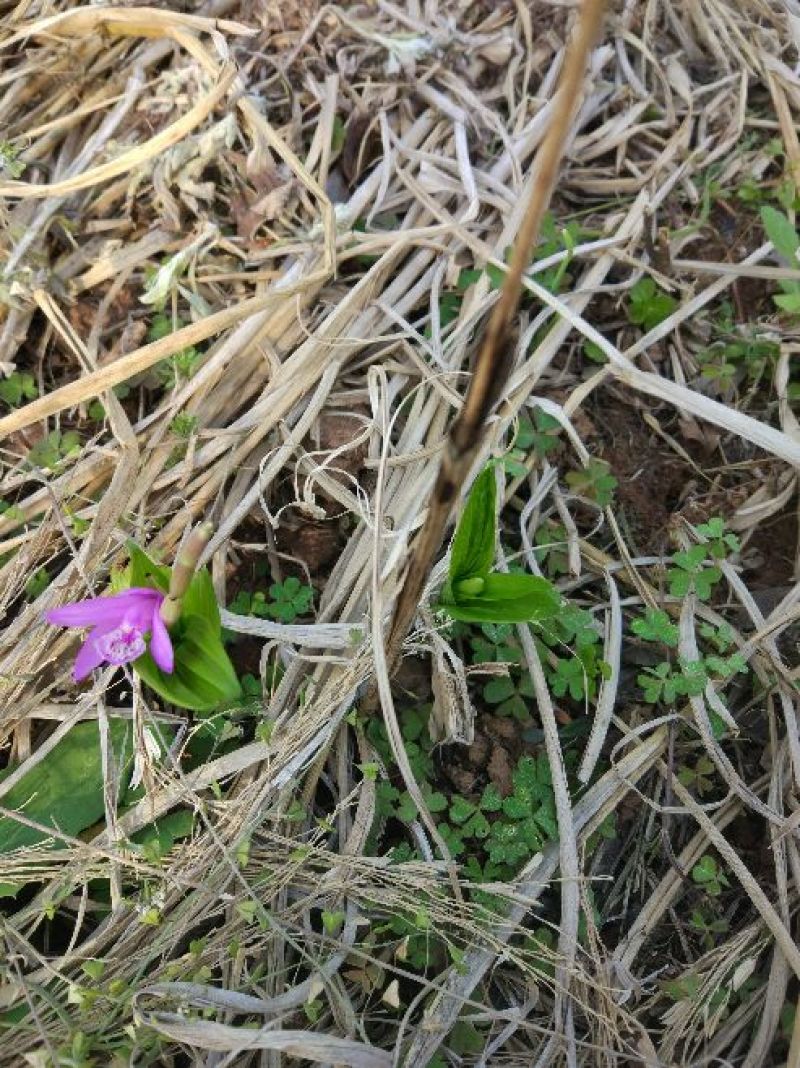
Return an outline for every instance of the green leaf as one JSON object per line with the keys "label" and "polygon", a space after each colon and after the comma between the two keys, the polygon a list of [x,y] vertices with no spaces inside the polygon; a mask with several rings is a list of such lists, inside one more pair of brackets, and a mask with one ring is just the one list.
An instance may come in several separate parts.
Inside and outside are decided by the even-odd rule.
{"label": "green leaf", "polygon": [[0,399],[6,402],[10,406],[15,407],[19,405],[23,399],[31,400],[38,396],[38,389],[32,375],[28,373],[22,373],[14,371],[8,378],[0,378]]}
{"label": "green leaf", "polygon": [[490,783],[485,789],[480,802],[480,807],[483,811],[492,812],[496,812],[500,810],[502,806],[502,800],[496,786]]}
{"label": "green leaf", "polygon": [[683,677],[683,692],[690,696],[698,696],[702,695],[706,687],[708,680],[705,663],[701,660],[697,661],[682,661],[681,665]]}
{"label": "green leaf", "polygon": [[452,828],[447,824],[441,824],[438,829],[452,856],[458,856],[464,852],[465,848],[465,844],[462,836],[460,832]]}
{"label": "green leaf", "polygon": [[486,701],[491,704],[498,704],[506,700],[515,695],[516,689],[514,682],[509,676],[503,676],[491,680],[483,687],[483,696]]}
{"label": "green leaf", "polygon": [[452,546],[449,573],[450,583],[487,574],[494,560],[496,529],[496,484],[494,467],[488,467],[483,470],[474,483],[457,528]]}
{"label": "green leaf", "polygon": [[345,142],[346,132],[344,121],[340,115],[335,115],[333,120],[331,132],[331,152],[334,156],[341,152]]}
{"label": "green leaf", "polygon": [[[460,294],[453,292],[445,292],[441,294],[439,301],[439,320],[440,328],[443,330],[458,318],[460,311],[463,299]],[[430,337],[432,332],[430,325],[426,327],[426,336]]]}
{"label": "green leaf", "polygon": [[644,691],[644,698],[649,703],[656,703],[661,700],[672,703],[678,694],[681,677],[673,675],[670,664],[663,662],[652,668],[646,668],[645,673],[637,675],[637,682]]}
{"label": "green leaf", "polygon": [[154,823],[143,828],[131,836],[131,841],[141,846],[148,857],[157,860],[167,855],[173,847],[178,839],[187,837],[191,835],[194,823],[194,813],[188,809],[182,809],[167,814]]}
{"label": "green leaf", "polygon": [[547,756],[542,753],[537,760],[529,756],[521,758],[512,776],[513,783],[517,791],[525,791],[531,797],[541,800],[552,796],[552,777]]}
{"label": "green leaf", "polygon": [[[102,818],[104,813],[104,782],[98,726],[96,722],[83,722],[78,724],[4,795],[2,803],[6,809],[18,811],[27,818],[71,836],[77,835]],[[25,846],[39,845],[48,840],[47,834],[22,824],[9,817],[0,817],[0,854]],[[127,776],[132,765],[132,731],[131,722],[114,718],[109,721],[110,740],[114,751],[114,760],[124,768]],[[7,768],[0,772],[0,782],[7,778],[15,769]],[[64,844],[55,838],[54,845]]]}
{"label": "green leaf", "polygon": [[800,291],[796,292],[780,294],[773,296],[774,303],[783,310],[791,314],[795,314],[800,313]]}
{"label": "green leaf", "polygon": [[797,252],[800,247],[800,240],[794,226],[790,221],[787,216],[770,206],[763,206],[760,211],[761,219],[766,234],[778,254],[788,261],[788,265],[794,268],[800,267],[798,263]]}
{"label": "green leaf", "polygon": [[26,598],[30,600],[34,600],[44,592],[49,586],[51,579],[50,575],[46,568],[42,567],[34,572],[26,582],[24,587]]}
{"label": "green leaf", "polygon": [[476,811],[464,827],[464,832],[467,836],[480,839],[484,839],[488,837],[491,829],[489,824],[482,812]]}
{"label": "green leaf", "polygon": [[582,699],[586,691],[586,677],[584,665],[578,657],[573,656],[562,659],[558,659],[554,673],[550,677],[550,683],[554,694],[559,697],[563,697],[568,692],[575,701]]}
{"label": "green leaf", "polygon": [[650,331],[670,316],[677,306],[677,301],[670,295],[660,289],[650,277],[643,277],[631,288],[629,296],[628,317],[631,323],[642,326],[646,331]]}
{"label": "green leaf", "polygon": [[457,825],[465,823],[475,812],[475,806],[462,796],[456,795],[451,802],[449,814],[450,819]]}
{"label": "green leaf", "polygon": [[335,937],[341,929],[346,919],[346,913],[339,911],[334,911],[322,910],[321,917],[325,933],[331,937]]}
{"label": "green leaf", "polygon": [[503,802],[502,807],[503,814],[510,818],[516,820],[526,819],[532,815],[531,805],[525,799],[515,794],[506,798]]}
{"label": "green leaf", "polygon": [[53,430],[45,437],[34,444],[27,454],[27,461],[33,465],[50,469],[55,469],[60,464],[61,460],[75,454],[80,451],[81,445],[80,435],[75,431],[68,431],[62,434],[59,430]]}
{"label": "green leaf", "polygon": [[313,589],[302,584],[296,576],[290,576],[282,583],[275,583],[271,585],[269,591],[273,601],[263,606],[263,611],[254,605],[254,614],[262,614],[288,624],[292,623],[298,617],[307,612],[313,599]]}
{"label": "green leaf", "polygon": [[692,589],[692,574],[675,569],[669,569],[668,574],[670,592],[672,596],[679,597],[683,597]]}
{"label": "green leaf", "polygon": [[396,810],[396,815],[402,822],[409,823],[416,819],[418,811],[415,803],[408,792],[404,791],[401,795]]}
{"label": "green leaf", "polygon": [[219,629],[221,625],[220,612],[210,573],[205,568],[195,573],[187,590],[182,602],[182,614],[189,616],[198,616],[205,619],[214,627]]}
{"label": "green leaf", "polygon": [[610,472],[610,465],[605,461],[593,458],[584,467],[578,470],[568,472],[566,476],[566,483],[574,493],[594,501],[601,507],[606,507],[612,503],[613,493],[618,483],[616,479]]}
{"label": "green leaf", "polygon": [[549,839],[556,840],[558,837],[558,824],[554,809],[551,805],[544,804],[534,813],[534,820],[545,832]]}
{"label": "green leaf", "polygon": [[426,805],[431,813],[436,813],[446,811],[449,803],[445,795],[437,791],[430,791],[424,788],[423,795]]}
{"label": "green leaf", "polygon": [[133,542],[129,541],[127,545],[130,561],[127,577],[129,587],[148,587],[157,589],[164,593],[168,592],[170,576],[170,569],[153,561],[148,554]]}
{"label": "green leaf", "polygon": [[470,622],[517,623],[538,621],[556,616],[561,608],[561,597],[555,587],[545,579],[527,574],[490,573],[485,576],[483,592],[475,596],[458,596],[455,604],[441,604],[442,608],[455,619]]}
{"label": "green leaf", "polygon": [[693,587],[701,601],[710,598],[714,586],[722,577],[721,571],[716,567],[702,567],[708,552],[708,545],[695,545],[684,551],[675,553],[672,558],[677,567],[669,569],[667,574],[671,595],[679,597],[685,596]]}
{"label": "green leaf", "polygon": [[600,364],[604,364],[608,362],[608,358],[602,348],[597,343],[587,340],[583,344],[583,352],[586,357],[596,363]]}
{"label": "green leaf", "polygon": [[198,712],[209,712],[225,704],[232,704],[241,697],[241,687],[233,667],[222,644],[220,631],[203,617],[183,614],[172,636],[175,653],[174,672],[167,675],[157,666],[148,652],[133,663],[134,669],[152,689],[166,700],[181,707]]}
{"label": "green leaf", "polygon": [[465,268],[460,271],[456,284],[457,289],[463,293],[472,285],[477,284],[483,275],[481,270],[473,268]]}
{"label": "green leaf", "polygon": [[[464,1054],[477,1053],[483,1049],[485,1037],[473,1024],[463,1020],[458,1020],[450,1032],[447,1042],[449,1049],[458,1054],[460,1060]],[[432,1068],[429,1061],[428,1068]]]}
{"label": "green leaf", "polygon": [[487,276],[492,290],[498,290],[502,288],[505,278],[506,270],[492,263],[487,263],[485,270]]}
{"label": "green leaf", "polygon": [[702,883],[717,878],[718,871],[716,862],[712,856],[704,855],[696,865],[692,868],[692,876],[695,882]]}
{"label": "green leaf", "polygon": [[543,456],[559,446],[558,433],[562,430],[561,425],[557,419],[537,406],[533,411],[533,422],[525,416],[520,417],[520,424],[518,433],[514,443],[518,448],[525,450],[533,447],[536,453]]}
{"label": "green leaf", "polygon": [[667,613],[661,610],[648,609],[644,616],[633,621],[630,628],[635,634],[647,641],[659,641],[671,647],[677,646],[679,634],[678,627],[671,622]]}

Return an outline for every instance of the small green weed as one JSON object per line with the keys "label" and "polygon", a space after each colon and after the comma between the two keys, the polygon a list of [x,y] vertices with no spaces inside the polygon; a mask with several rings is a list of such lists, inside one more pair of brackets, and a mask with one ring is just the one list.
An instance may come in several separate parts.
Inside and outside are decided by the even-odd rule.
{"label": "small green weed", "polygon": [[673,554],[672,559],[674,566],[668,570],[667,575],[670,595],[681,599],[691,592],[695,592],[698,598],[703,601],[709,600],[715,586],[722,578],[722,573],[717,566],[706,566],[709,550],[705,545],[693,545],[689,549]]}
{"label": "small green weed", "polygon": [[[793,224],[786,215],[771,206],[764,206],[761,210],[761,220],[767,236],[772,243],[777,254],[791,268],[800,269],[798,254],[800,250],[800,239]],[[773,302],[782,310],[792,315],[800,315],[800,281],[780,279],[778,283],[781,293],[773,297]]]}
{"label": "small green weed", "polygon": [[510,675],[493,678],[483,687],[483,697],[487,704],[495,706],[495,714],[504,717],[512,717],[522,722],[527,722],[530,718],[530,712],[535,692],[528,672],[523,672],[519,677],[515,678]]}
{"label": "small green weed", "polygon": [[[559,616],[541,623],[536,627],[535,639],[551,690],[558,697],[569,695],[575,702],[594,698],[599,681],[608,675],[608,665],[599,657],[602,650],[602,635],[592,615],[575,605],[565,603]],[[534,692],[529,673],[523,666],[523,656],[511,626],[484,624],[479,629],[473,628],[468,638],[472,650],[471,663],[476,664],[497,662],[509,664],[509,675],[493,678],[485,684],[482,692],[483,698],[498,716],[510,716],[524,723],[529,723],[534,705]],[[562,654],[553,658],[552,651]]]}
{"label": "small green weed", "polygon": [[726,530],[724,520],[718,517],[712,517],[707,523],[698,525],[694,528],[697,534],[704,538],[711,556],[718,560],[725,559],[732,552],[738,552],[740,548],[740,540],[736,535]]}
{"label": "small green weed", "polygon": [[519,419],[517,431],[510,450],[503,458],[504,470],[512,477],[524,477],[528,472],[529,466],[526,462],[527,456],[532,452],[539,457],[545,457],[560,445],[558,434],[561,428],[558,420],[537,406],[532,412],[532,419],[523,414]]}
{"label": "small green weed", "polygon": [[723,391],[731,388],[743,379],[756,384],[770,365],[774,365],[780,353],[779,345],[774,340],[755,335],[749,337],[735,336],[713,342],[708,348],[698,354],[702,376],[719,387]]}
{"label": "small green weed", "polygon": [[[522,757],[512,775],[513,793],[501,801],[498,818],[491,826],[486,848],[492,866],[496,869],[506,867],[514,871],[518,865],[540,851],[547,839],[555,840],[558,834],[551,774],[547,757],[543,753],[536,757]],[[485,806],[488,801],[491,806],[500,799],[493,787],[487,787],[483,800]],[[500,872],[491,871],[492,879]]]}
{"label": "small green weed", "polygon": [[[648,703],[674,704],[680,696],[701,696],[710,682],[724,682],[737,674],[746,674],[749,670],[746,658],[734,648],[734,631],[726,622],[719,625],[700,622],[697,633],[706,649],[697,661],[678,657],[675,664],[670,659],[646,668],[636,677]],[[722,575],[717,563],[739,549],[739,539],[726,530],[724,523],[720,518],[714,518],[694,529],[706,541],[674,554],[672,560],[674,566],[667,573],[670,592],[674,597],[683,597],[693,589],[701,600],[709,600]],[[632,621],[630,631],[642,641],[659,644],[670,650],[677,648],[679,637],[678,629],[664,610],[650,609]],[[721,723],[716,723],[715,731],[724,727]]]}
{"label": "small green weed", "polygon": [[647,332],[653,329],[670,316],[676,309],[678,305],[676,299],[658,287],[652,278],[645,276],[634,284],[628,295],[627,314],[629,320],[632,324],[640,326]]}
{"label": "small green weed", "polygon": [[290,576],[281,583],[276,583],[270,586],[269,591],[273,601],[268,607],[268,612],[272,618],[284,623],[291,623],[309,611],[313,600],[313,589],[309,586],[302,584],[298,578]]}
{"label": "small green weed", "polygon": [[691,873],[692,880],[711,897],[720,896],[724,889],[729,886],[729,880],[713,856],[706,854],[693,867]]}
{"label": "small green weed", "polygon": [[662,610],[648,609],[643,617],[634,620],[631,626],[632,632],[646,641],[659,642],[670,647],[677,647],[679,635],[678,627],[671,622],[667,613]]}
{"label": "small green weed", "polygon": [[514,664],[520,664],[522,660],[522,652],[515,638],[514,626],[510,624],[494,624],[488,623],[469,630],[469,641],[473,652],[472,663],[489,663],[494,662]]}
{"label": "small green weed", "polygon": [[[491,782],[477,798],[457,794],[448,798],[434,787],[433,744],[428,734],[426,710],[407,709],[402,714],[400,723],[405,749],[413,772],[428,807],[435,817],[438,829],[453,856],[463,860],[467,876],[477,884],[512,878],[520,866],[541,850],[547,841],[555,840],[558,832],[554,796],[548,759],[544,753],[521,756],[512,773],[512,792],[503,798]],[[378,822],[373,835],[373,849],[377,846],[388,818],[407,825],[418,817],[416,807],[407,792],[385,779],[379,779],[376,786],[376,813]],[[383,722],[370,721],[366,733],[388,769],[395,768]],[[391,849],[394,862],[409,861],[417,855],[408,842],[402,842]],[[613,837],[616,833],[613,820],[608,821],[600,836]]]}
{"label": "small green weed", "polygon": [[303,584],[295,576],[290,576],[281,583],[274,583],[269,588],[268,595],[262,591],[240,590],[229,606],[229,610],[239,615],[251,615],[261,618],[267,618],[291,625],[299,617],[308,613],[312,604],[314,592],[312,587]]}
{"label": "small green weed", "polygon": [[36,443],[29,451],[27,455],[28,462],[33,466],[51,470],[55,470],[63,460],[78,454],[81,449],[81,438],[77,431],[65,431],[53,430],[47,436]]}
{"label": "small green weed", "polygon": [[11,522],[17,523],[21,523],[25,521],[25,513],[17,504],[13,504],[0,498],[0,516]]}
{"label": "small green weed", "polygon": [[182,439],[189,439],[196,431],[199,424],[198,417],[187,412],[179,412],[173,419],[170,425],[170,432],[175,436]]}
{"label": "small green weed", "polygon": [[715,765],[708,756],[704,754],[692,765],[682,765],[678,771],[678,780],[686,787],[695,793],[701,798],[713,789],[716,772]]}
{"label": "small green weed", "polygon": [[695,909],[690,916],[689,923],[692,928],[697,934],[704,950],[709,952],[717,944],[720,938],[728,934],[730,925],[728,921],[723,917],[716,916],[707,909]]}
{"label": "small green weed", "polygon": [[0,174],[4,174],[15,180],[20,178],[24,172],[26,164],[18,158],[21,151],[20,147],[6,140],[0,140]]}
{"label": "small green weed", "polygon": [[550,578],[556,578],[560,575],[569,574],[569,560],[567,550],[567,534],[565,529],[561,524],[550,521],[537,529],[534,538],[536,560]]}
{"label": "small green weed", "polygon": [[[28,373],[14,371],[6,378],[0,378],[0,399],[10,406],[15,407],[19,406],[22,402],[35,399],[39,393],[34,377]],[[2,146],[0,146],[0,158],[1,156]]]}
{"label": "small green weed", "polygon": [[606,461],[596,458],[591,458],[585,466],[577,470],[568,472],[565,479],[567,484],[575,495],[590,500],[602,508],[607,507],[612,503],[614,491],[618,484],[616,479],[610,472],[610,466]]}
{"label": "small green weed", "polygon": [[[98,398],[90,403],[88,410],[88,414],[89,418],[100,423],[105,418],[106,414],[105,406]],[[131,392],[131,386],[127,383],[121,383],[112,388],[114,395],[120,400],[127,398]]]}
{"label": "small green weed", "polygon": [[25,596],[27,600],[32,601],[39,597],[48,587],[51,581],[51,575],[45,567],[40,567],[34,573],[25,583]]}
{"label": "small green weed", "polygon": [[457,526],[451,548],[448,575],[440,594],[439,609],[456,621],[504,623],[541,622],[557,615],[562,605],[560,593],[545,579],[520,570],[504,572],[492,570],[496,551],[497,529],[497,492],[495,470],[490,464],[476,478]]}
{"label": "small green weed", "polygon": [[[534,263],[563,252],[567,255],[557,264],[534,275],[536,281],[544,288],[553,293],[557,293],[567,286],[570,281],[568,270],[576,244],[597,235],[590,231],[583,230],[577,221],[571,220],[561,227],[557,225],[552,212],[547,212],[542,220],[540,240],[535,250],[533,258]],[[485,273],[493,290],[500,290],[507,271],[489,263],[485,269],[462,269],[457,284],[458,291],[464,292],[470,286],[478,282]],[[505,251],[504,260],[509,264],[514,248],[509,246]]]}
{"label": "small green weed", "polygon": [[[668,569],[667,576],[670,594],[681,599],[693,590],[701,601],[709,600],[716,585],[722,577],[722,571],[715,565],[740,549],[740,542],[736,535],[726,530],[724,520],[715,516],[707,522],[694,528],[696,534],[702,539],[702,543],[693,545],[686,549],[675,553],[671,558],[674,566]],[[709,557],[713,563],[708,567]]]}
{"label": "small green weed", "polygon": [[702,696],[710,680],[725,681],[738,673],[746,674],[749,670],[747,664],[741,654],[734,654],[727,658],[713,656],[694,661],[678,658],[679,670],[675,670],[667,661],[647,668],[637,676],[637,682],[643,688],[645,702],[652,703],[662,702],[673,705],[679,696]]}
{"label": "small green weed", "polygon": [[[157,364],[155,368],[155,374],[160,384],[167,389],[171,389],[192,377],[203,358],[203,354],[193,346],[189,346]],[[153,342],[159,340],[180,329],[185,325],[180,318],[175,318],[163,313],[158,313],[153,317],[148,334],[148,341]]]}

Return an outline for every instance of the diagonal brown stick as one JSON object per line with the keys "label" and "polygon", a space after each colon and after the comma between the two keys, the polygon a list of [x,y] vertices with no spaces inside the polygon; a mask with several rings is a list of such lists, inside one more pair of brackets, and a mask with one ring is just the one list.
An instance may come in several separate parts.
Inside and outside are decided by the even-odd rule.
{"label": "diagonal brown stick", "polygon": [[468,474],[480,444],[483,427],[506,383],[511,369],[512,343],[512,326],[520,300],[522,276],[529,263],[554,186],[573,115],[579,102],[588,52],[599,35],[605,0],[585,0],[576,29],[567,48],[552,118],[536,161],[531,195],[500,295],[489,320],[462,409],[451,428],[424,524],[414,545],[408,571],[396,605],[386,647],[386,657],[390,670],[396,666],[402,642],[414,617],[435,556],[440,547],[456,494]]}

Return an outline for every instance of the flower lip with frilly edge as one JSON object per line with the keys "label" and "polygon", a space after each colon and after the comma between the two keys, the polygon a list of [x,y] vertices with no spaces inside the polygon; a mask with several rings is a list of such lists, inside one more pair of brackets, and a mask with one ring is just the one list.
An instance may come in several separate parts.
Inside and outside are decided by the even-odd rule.
{"label": "flower lip with frilly edge", "polygon": [[118,665],[135,661],[147,651],[146,634],[150,635],[149,650],[157,666],[168,675],[174,670],[174,652],[169,634],[159,612],[165,596],[160,592],[149,588],[139,587],[128,589],[111,596],[88,599],[45,612],[45,618],[52,624],[70,627],[88,627],[92,628],[77,655],[73,669],[74,681],[80,681],[103,663]]}

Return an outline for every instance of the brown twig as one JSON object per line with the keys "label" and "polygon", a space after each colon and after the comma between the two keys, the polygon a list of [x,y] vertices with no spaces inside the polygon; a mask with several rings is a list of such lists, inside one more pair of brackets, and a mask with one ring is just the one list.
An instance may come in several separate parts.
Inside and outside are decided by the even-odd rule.
{"label": "brown twig", "polygon": [[457,491],[466,478],[480,444],[483,427],[508,379],[512,360],[512,326],[521,295],[523,274],[529,263],[550,200],[580,92],[589,50],[599,34],[605,0],[585,0],[574,35],[567,48],[553,115],[536,163],[530,198],[500,295],[489,320],[463,406],[450,431],[423,527],[414,546],[404,584],[397,601],[386,647],[387,661],[391,669],[396,666],[402,642],[413,619],[435,555],[439,550]]}

